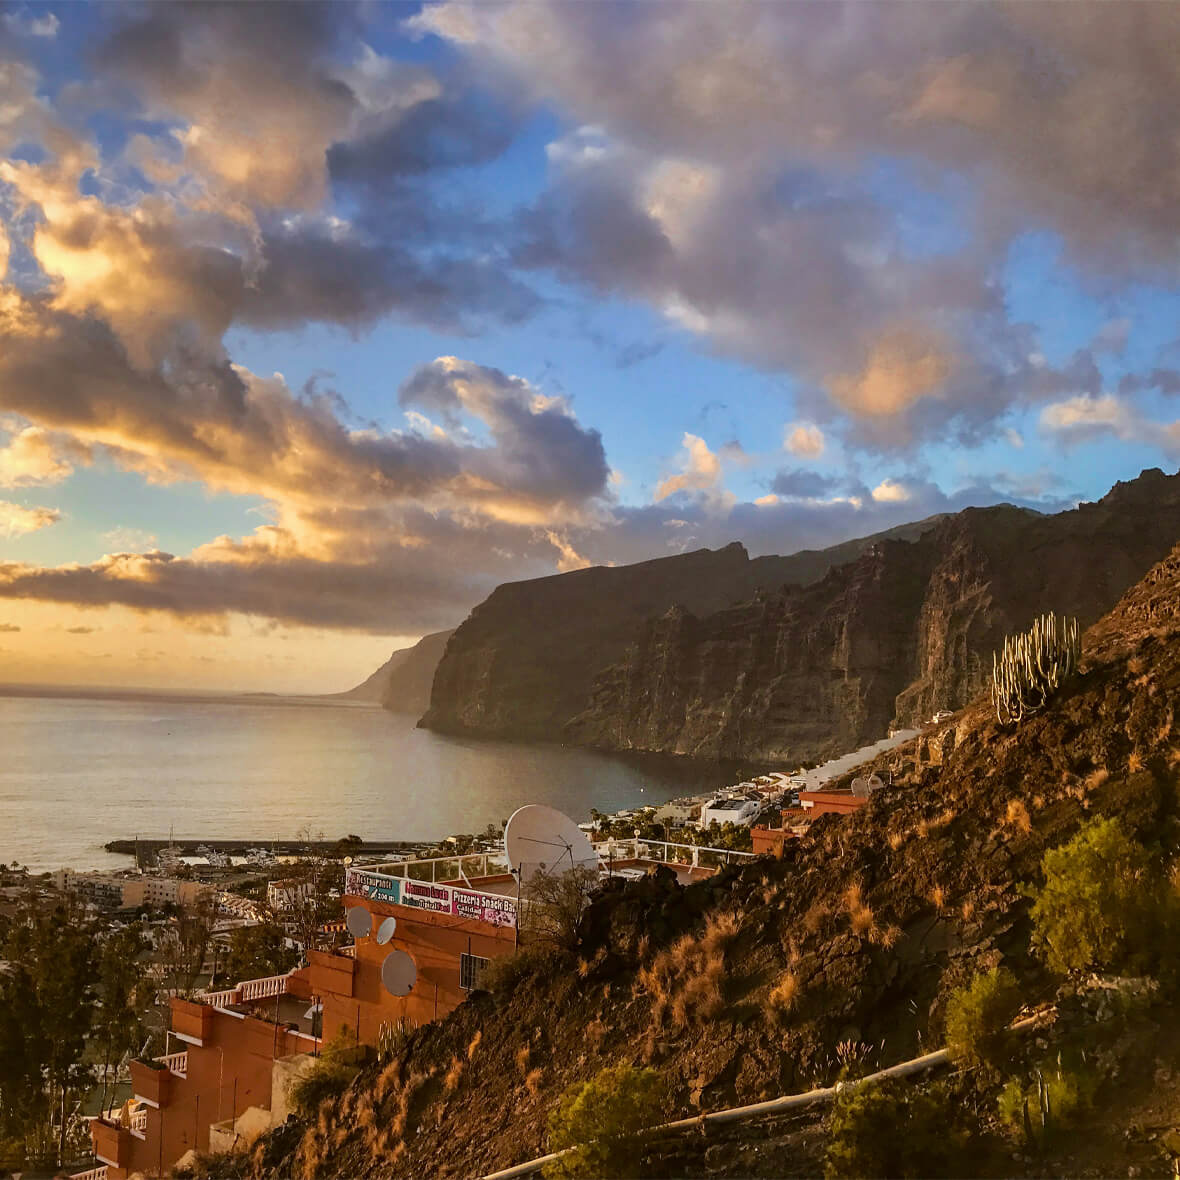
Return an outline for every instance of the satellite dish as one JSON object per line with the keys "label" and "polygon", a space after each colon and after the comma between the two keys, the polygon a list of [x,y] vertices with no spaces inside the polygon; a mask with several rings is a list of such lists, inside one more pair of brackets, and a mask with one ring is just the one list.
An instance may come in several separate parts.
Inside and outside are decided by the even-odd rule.
{"label": "satellite dish", "polygon": [[384,960],[381,967],[381,977],[383,985],[389,993],[395,996],[405,996],[413,989],[417,976],[417,970],[415,962],[409,954],[401,950],[393,950]]}
{"label": "satellite dish", "polygon": [[346,917],[346,924],[349,931],[354,937],[359,938],[365,937],[370,933],[372,926],[372,917],[369,911],[360,905],[348,909]]}
{"label": "satellite dish", "polygon": [[598,858],[586,835],[571,818],[545,805],[526,805],[515,811],[509,819],[505,831],[505,851],[512,870],[519,873],[522,884],[528,882],[537,873],[562,874],[578,866],[597,870]]}
{"label": "satellite dish", "polygon": [[390,916],[384,919],[378,927],[375,937],[378,944],[384,945],[390,941],[396,929],[396,917]]}

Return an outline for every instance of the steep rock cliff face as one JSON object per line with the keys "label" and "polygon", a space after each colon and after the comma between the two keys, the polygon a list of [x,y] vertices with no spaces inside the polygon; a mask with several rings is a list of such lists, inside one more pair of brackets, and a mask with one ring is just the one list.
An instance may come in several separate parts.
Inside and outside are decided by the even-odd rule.
{"label": "steep rock cliff face", "polygon": [[1102,501],[1050,517],[1011,507],[972,509],[941,521],[914,542],[885,540],[808,587],[790,586],[705,616],[677,607],[652,620],[619,662],[596,677],[587,707],[565,726],[566,741],[601,747],[715,757],[792,761],[837,753],[883,736],[891,723],[923,722],[938,708],[958,709],[986,685],[992,652],[1006,635],[1045,609],[1076,616],[1088,626],[1180,538],[1180,477],[1149,471],[1131,483],[1117,485]]}
{"label": "steep rock cliff face", "polygon": [[363,682],[347,692],[336,694],[339,698],[371,702],[393,712],[420,715],[428,707],[434,674],[453,630],[429,634],[410,647],[395,651],[386,662]]}
{"label": "steep rock cliff face", "polygon": [[[749,599],[761,589],[776,589],[785,582],[810,583],[861,553],[878,539],[870,536],[821,551],[805,551],[790,556],[750,559],[743,546],[735,543],[717,551],[704,550],[621,567],[597,567],[498,587],[453,634],[435,674],[430,706],[420,724],[436,730],[526,739],[559,739],[567,722],[586,708],[596,674],[624,658],[629,646],[640,639],[649,620],[678,605],[700,616]],[[877,535],[915,537],[938,522],[933,518]]]}

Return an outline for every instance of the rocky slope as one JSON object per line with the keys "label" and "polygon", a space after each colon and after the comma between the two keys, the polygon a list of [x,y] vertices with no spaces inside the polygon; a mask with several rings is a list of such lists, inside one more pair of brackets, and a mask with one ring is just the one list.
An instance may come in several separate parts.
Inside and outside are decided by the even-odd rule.
{"label": "rocky slope", "polygon": [[697,614],[707,614],[788,582],[808,585],[888,537],[918,537],[940,518],[932,518],[820,551],[805,551],[786,557],[751,558],[737,542],[717,551],[702,550],[622,567],[596,567],[498,587],[455,632],[436,673],[429,709],[420,723],[426,728],[529,740],[556,740],[567,722],[586,708],[595,675],[624,657],[629,645],[641,638],[647,620],[678,604]]}
{"label": "rocky slope", "polygon": [[453,630],[426,635],[413,646],[395,651],[385,663],[363,682],[347,692],[338,694],[340,698],[372,702],[394,712],[411,713],[419,717],[428,707],[435,672]]}
{"label": "rocky slope", "polygon": [[977,692],[990,672],[990,656],[1007,632],[1027,626],[1033,616],[1049,609],[1092,623],[1180,537],[1180,478],[1153,470],[1115,488],[1099,502],[1049,517],[1009,506],[971,509],[940,521],[914,541],[882,540],[811,586],[789,586],[707,615],[678,605],[646,623],[641,635],[617,664],[597,675],[586,707],[565,725],[565,740],[605,748],[787,762],[833,755],[883,737],[889,726],[922,723],[940,709],[956,709]]}
{"label": "rocky slope", "polygon": [[[341,1098],[325,1104],[314,1121],[282,1127],[233,1169],[257,1176],[474,1176],[544,1152],[546,1119],[563,1088],[613,1062],[648,1063],[659,1070],[667,1085],[671,1118],[832,1083],[841,1065],[838,1044],[859,1045],[873,1066],[903,1060],[940,1042],[946,995],[974,972],[1002,964],[1015,973],[1027,1004],[1057,998],[1060,1021],[1068,1010],[1057,980],[1029,955],[1029,900],[1024,884],[1036,880],[1043,852],[1068,840],[1088,817],[1112,814],[1174,867],[1180,850],[1176,705],[1180,681],[1180,549],[1148,575],[1085,640],[1082,675],[1064,687],[1046,710],[1014,730],[999,727],[986,701],[975,702],[932,741],[929,734],[881,757],[894,782],[853,816],[824,816],[778,860],[766,857],[684,890],[663,873],[604,891],[585,914],[574,952],[527,953],[493,993],[479,993],[444,1020],[417,1030],[393,1062],[369,1066]],[[819,1170],[819,1130],[781,1147],[795,1156],[758,1155],[751,1131],[726,1156],[708,1152],[700,1134],[688,1135],[636,1169],[654,1175],[815,1175]],[[1110,1159],[1142,1168],[1155,1149],[1141,1127],[1128,1126],[1103,1158],[975,1159],[976,1174],[1110,1175]],[[1105,1124],[1128,1082],[1152,1087],[1151,1063],[1106,1068],[1104,1041],[1088,1049],[1109,1084],[1092,1122]],[[1176,1044],[1176,1011],[1167,1003],[1144,1016],[1149,1047],[1152,1021],[1162,1022],[1158,1044]],[[789,1002],[776,1006],[769,997],[790,978]],[[1064,1149],[1071,1154],[1094,1128],[1085,1126]],[[1043,1039],[1029,1053],[1050,1051]]]}

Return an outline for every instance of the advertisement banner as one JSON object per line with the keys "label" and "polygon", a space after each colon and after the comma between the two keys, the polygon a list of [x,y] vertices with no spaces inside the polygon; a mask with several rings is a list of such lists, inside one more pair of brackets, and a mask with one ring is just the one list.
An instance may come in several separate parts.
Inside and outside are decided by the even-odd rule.
{"label": "advertisement banner", "polygon": [[401,889],[403,882],[399,879],[379,874],[368,873],[361,870],[349,869],[346,876],[345,894],[393,904],[401,904]]}
{"label": "advertisement banner", "polygon": [[407,880],[401,882],[401,904],[436,912],[451,913],[451,890],[447,887],[429,883]]}
{"label": "advertisement banner", "polygon": [[515,925],[516,917],[516,904],[513,898],[482,893],[477,893],[454,889],[452,893],[452,915],[462,918],[479,921],[494,925],[510,927]]}

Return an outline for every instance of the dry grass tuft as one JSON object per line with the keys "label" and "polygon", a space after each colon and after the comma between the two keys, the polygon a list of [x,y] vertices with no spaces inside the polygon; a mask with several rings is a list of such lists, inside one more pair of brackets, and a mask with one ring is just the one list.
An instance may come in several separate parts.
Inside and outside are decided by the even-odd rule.
{"label": "dry grass tuft", "polygon": [[780,1019],[797,1003],[800,985],[797,976],[789,970],[783,972],[778,981],[768,994],[767,1001],[773,1019]]}
{"label": "dry grass tuft", "polygon": [[597,1018],[586,1026],[584,1035],[589,1049],[591,1053],[597,1053],[606,1035],[607,1026],[601,1019]]}
{"label": "dry grass tuft", "polygon": [[584,979],[589,975],[592,968],[591,960],[579,958],[576,970],[577,975],[580,979]]}
{"label": "dry grass tuft", "polygon": [[860,885],[854,883],[847,888],[844,895],[845,904],[849,914],[852,931],[860,937],[872,937],[876,931],[873,912],[871,908],[863,898]]}
{"label": "dry grass tuft", "polygon": [[534,1099],[539,1096],[543,1072],[543,1068],[535,1068],[526,1075],[524,1084],[527,1091]]}
{"label": "dry grass tuft", "polygon": [[1026,834],[1031,832],[1032,826],[1030,814],[1022,800],[1014,799],[1008,802],[1004,823],[1006,827],[1012,828]]}
{"label": "dry grass tuft", "polygon": [[928,837],[930,829],[929,821],[923,818],[915,825],[914,832],[919,838],[924,839]]}
{"label": "dry grass tuft", "polygon": [[975,901],[970,898],[964,900],[961,906],[961,915],[964,922],[970,922],[975,914]]}
{"label": "dry grass tuft", "polygon": [[1143,770],[1144,762],[1142,755],[1137,751],[1133,751],[1128,755],[1127,766],[1128,773],[1135,774]]}
{"label": "dry grass tuft", "polygon": [[901,831],[894,831],[889,833],[888,838],[888,843],[890,848],[895,851],[901,847],[905,840],[905,834]]}
{"label": "dry grass tuft", "polygon": [[518,1049],[514,1056],[515,1064],[519,1073],[523,1076],[528,1072],[531,1062],[531,1049],[529,1045],[525,1044]]}
{"label": "dry grass tuft", "polygon": [[473,1036],[467,1047],[466,1054],[469,1061],[473,1060],[475,1054],[482,1040],[482,1030],[477,1030]]}
{"label": "dry grass tuft", "polygon": [[644,961],[648,955],[650,947],[650,936],[645,933],[639,938],[636,948],[637,957],[640,962]]}
{"label": "dry grass tuft", "polygon": [[946,898],[946,894],[942,885],[935,885],[930,892],[929,897],[936,909],[940,912],[944,909]]}
{"label": "dry grass tuft", "polygon": [[444,1089],[447,1094],[452,1093],[458,1086],[464,1070],[465,1064],[464,1059],[457,1055],[452,1058],[450,1066],[444,1078]]}
{"label": "dry grass tuft", "polygon": [[668,1020],[675,1030],[713,1019],[724,1009],[723,991],[726,948],[737,932],[739,922],[735,916],[726,914],[709,918],[700,936],[686,935],[653,958],[649,966],[640,969],[635,987],[652,999],[652,1019],[658,1027]]}
{"label": "dry grass tuft", "polygon": [[1110,773],[1108,769],[1104,768],[1098,768],[1089,775],[1084,781],[1084,788],[1086,792],[1090,792],[1104,785],[1110,779]]}
{"label": "dry grass tuft", "polygon": [[885,950],[891,949],[901,937],[902,933],[901,928],[894,924],[881,928],[876,928],[873,940]]}

